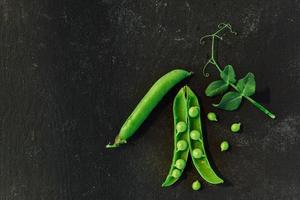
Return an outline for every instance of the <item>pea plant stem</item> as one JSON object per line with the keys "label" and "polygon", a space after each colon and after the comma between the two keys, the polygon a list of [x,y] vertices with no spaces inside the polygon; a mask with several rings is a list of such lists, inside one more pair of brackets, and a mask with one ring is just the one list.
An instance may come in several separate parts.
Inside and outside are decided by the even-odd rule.
{"label": "pea plant stem", "polygon": [[[205,68],[210,64],[211,64],[216,67],[219,72],[221,73],[222,71],[222,69],[217,62],[215,56],[215,40],[218,39],[222,40],[222,37],[218,35],[220,33],[226,29],[229,29],[230,32],[234,34],[238,34],[236,32],[232,31],[231,25],[223,23],[219,25],[219,30],[218,30],[214,33],[210,35],[207,35],[203,37],[200,39],[200,43],[202,43],[204,38],[210,37],[211,39],[211,54],[209,59],[205,65],[203,69],[203,72],[204,76],[208,77],[210,75],[207,73],[205,73]],[[248,96],[242,96],[250,102],[257,108],[264,113],[270,117],[270,118],[275,119],[276,116],[262,105],[250,97]],[[238,92],[238,90],[237,86],[231,83],[229,85],[235,90]]]}

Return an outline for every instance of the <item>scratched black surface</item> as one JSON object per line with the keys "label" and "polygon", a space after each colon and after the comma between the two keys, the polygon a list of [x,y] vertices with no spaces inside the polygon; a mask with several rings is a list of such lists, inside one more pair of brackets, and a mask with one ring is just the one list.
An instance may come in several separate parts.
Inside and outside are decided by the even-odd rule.
{"label": "scratched black surface", "polygon": [[[252,1],[142,0],[138,1],[96,0],[83,1],[49,0],[0,0],[0,7],[0,166],[0,200],[81,199],[101,200],[120,199],[208,199],[298,199],[300,195],[300,139],[299,132],[300,38],[300,2],[296,0],[286,1]],[[191,191],[191,182],[199,177],[190,163],[183,177],[174,187],[164,188],[160,186],[168,171],[172,155],[172,99],[182,84],[173,89],[158,106],[131,140],[120,149],[106,150],[105,145],[114,138],[123,122],[153,82],[165,73],[177,67],[185,68],[196,73],[187,83],[199,96],[204,113],[216,111],[220,119],[219,123],[211,123],[203,119],[210,158],[220,175],[226,179],[226,184],[218,187],[203,183],[203,190],[196,192]],[[219,62],[223,65],[233,64],[239,77],[250,71],[256,73],[257,91],[255,98],[278,115],[277,120],[271,120],[247,102],[237,112],[222,112],[212,108],[211,103],[219,100],[205,97],[203,92],[208,83],[216,78],[215,68],[208,68],[211,78],[203,78],[201,71],[209,52],[209,45],[199,46],[199,37],[215,30],[218,23],[225,21],[230,22],[239,35],[235,37],[227,34],[218,49]],[[230,134],[229,125],[236,120],[243,123],[243,132],[235,135]],[[217,147],[224,138],[233,145],[229,152],[221,153]]]}

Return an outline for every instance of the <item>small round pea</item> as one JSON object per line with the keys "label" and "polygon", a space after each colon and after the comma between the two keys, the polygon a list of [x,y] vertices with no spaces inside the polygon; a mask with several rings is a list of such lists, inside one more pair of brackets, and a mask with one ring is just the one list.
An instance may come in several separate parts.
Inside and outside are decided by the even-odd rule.
{"label": "small round pea", "polygon": [[185,140],[181,140],[177,142],[177,149],[180,151],[184,151],[187,147],[188,146],[186,141]]}
{"label": "small round pea", "polygon": [[196,130],[192,130],[190,133],[190,135],[191,139],[195,140],[199,140],[200,138],[200,132]]}
{"label": "small round pea", "polygon": [[175,178],[179,178],[181,174],[181,171],[178,169],[174,169],[172,172],[172,176]]}
{"label": "small round pea", "polygon": [[179,160],[176,160],[175,164],[176,168],[181,169],[179,170],[183,170],[185,168],[186,164],[185,160],[181,159],[177,159]]}
{"label": "small round pea", "polygon": [[201,189],[201,183],[197,180],[193,182],[192,185],[192,189],[196,191],[200,189]]}
{"label": "small round pea", "polygon": [[199,107],[195,106],[193,107],[191,107],[188,112],[189,116],[193,118],[197,117],[199,114]]}
{"label": "small round pea", "polygon": [[184,132],[187,130],[187,126],[185,122],[181,121],[182,122],[178,122],[176,125],[176,129],[179,133]]}
{"label": "small round pea", "polygon": [[201,149],[197,148],[195,148],[192,152],[192,156],[197,159],[201,158],[203,155],[203,153]]}
{"label": "small round pea", "polygon": [[207,114],[207,118],[211,121],[218,121],[216,114],[214,112],[210,112]]}
{"label": "small round pea", "polygon": [[229,143],[227,141],[223,141],[220,145],[221,151],[224,152],[222,151],[227,151],[229,148]]}
{"label": "small round pea", "polygon": [[233,123],[231,126],[231,131],[235,133],[239,131],[241,126],[241,123]]}

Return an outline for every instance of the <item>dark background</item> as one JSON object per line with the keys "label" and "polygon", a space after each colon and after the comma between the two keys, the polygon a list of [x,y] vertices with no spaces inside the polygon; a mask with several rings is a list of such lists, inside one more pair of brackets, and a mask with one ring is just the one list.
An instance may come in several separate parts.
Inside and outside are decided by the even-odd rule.
{"label": "dark background", "polygon": [[[261,199],[298,199],[300,195],[300,137],[299,133],[300,39],[300,4],[299,0],[273,1],[156,0],[138,0],[134,1],[108,0],[69,1],[63,0],[0,0],[0,7],[0,196],[0,200],[81,199],[101,200],[120,199]],[[210,123],[203,117],[207,140],[207,149],[219,174],[226,179],[226,184],[219,186],[208,185],[199,177],[190,163],[183,177],[177,184],[169,188],[161,188],[161,184],[167,174],[171,163],[173,146],[172,100],[182,84],[173,89],[158,106],[131,140],[120,149],[106,150],[104,146],[116,136],[121,125],[151,85],[166,72],[178,67],[193,71],[195,75],[188,81],[189,86],[199,95],[204,113],[215,110],[220,118],[218,123]],[[199,37],[214,31],[220,22],[230,22],[239,35],[235,36],[228,34],[219,45],[219,64],[233,64],[239,77],[250,71],[256,75],[257,87],[256,99],[278,115],[276,120],[270,119],[246,101],[239,110],[234,112],[222,112],[211,107],[211,103],[220,100],[206,97],[203,93],[207,84],[218,77],[214,67],[207,68],[212,77],[204,78],[201,72],[210,50],[210,45],[199,46]],[[232,135],[229,130],[230,123],[237,121],[243,122],[243,133]],[[224,153],[219,152],[219,143],[226,139],[232,144],[231,151]],[[197,192],[192,191],[191,186],[194,179],[200,179],[204,189]]]}

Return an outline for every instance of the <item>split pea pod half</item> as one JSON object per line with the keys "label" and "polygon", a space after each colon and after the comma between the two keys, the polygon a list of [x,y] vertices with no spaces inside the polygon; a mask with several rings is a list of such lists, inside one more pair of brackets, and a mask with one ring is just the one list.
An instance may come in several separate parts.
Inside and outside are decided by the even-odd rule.
{"label": "split pea pod half", "polygon": [[[189,153],[188,142],[188,138],[187,115],[188,115],[187,110],[187,105],[185,97],[185,88],[182,88],[178,93],[175,98],[173,104],[174,127],[174,147],[172,163],[167,177],[162,185],[164,187],[170,186],[171,185],[175,183],[180,177],[186,165]],[[178,177],[177,175],[176,171],[177,173],[178,171]]]}
{"label": "split pea pod half", "polygon": [[200,106],[197,97],[193,91],[188,87],[186,85],[186,89],[187,107],[189,109],[193,109],[198,108],[199,112],[197,116],[193,115],[188,115],[188,125],[189,129],[188,134],[189,134],[188,141],[191,155],[193,163],[199,173],[203,179],[209,183],[214,184],[219,184],[224,182],[214,171],[211,166],[208,159],[206,154],[205,149],[203,138],[203,134],[202,130],[200,114]]}
{"label": "split pea pod half", "polygon": [[126,140],[134,134],[151,112],[156,106],[172,87],[173,87],[178,83],[187,77],[188,77],[193,73],[181,69],[177,69],[167,73],[158,80],[153,85],[146,94],[141,100],[122,126],[118,134],[115,139],[114,144],[110,144],[106,145],[106,148],[110,148],[117,147],[121,144],[126,143]]}

